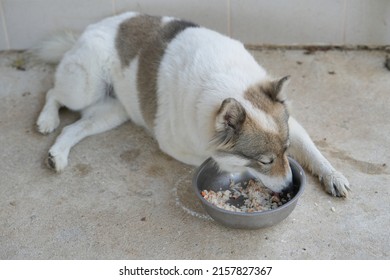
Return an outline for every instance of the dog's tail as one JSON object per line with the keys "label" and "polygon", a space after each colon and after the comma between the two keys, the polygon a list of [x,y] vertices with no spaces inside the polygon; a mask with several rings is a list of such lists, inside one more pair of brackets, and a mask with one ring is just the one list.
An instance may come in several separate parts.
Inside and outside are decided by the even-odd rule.
{"label": "dog's tail", "polygon": [[47,63],[57,64],[61,60],[65,53],[71,49],[77,41],[79,34],[71,31],[62,31],[62,32],[55,34],[44,40],[30,50],[30,53],[37,59]]}

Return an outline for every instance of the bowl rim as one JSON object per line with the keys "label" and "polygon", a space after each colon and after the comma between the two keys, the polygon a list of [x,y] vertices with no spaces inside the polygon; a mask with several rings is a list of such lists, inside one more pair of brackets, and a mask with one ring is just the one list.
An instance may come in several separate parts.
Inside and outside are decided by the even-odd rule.
{"label": "bowl rim", "polygon": [[205,204],[213,209],[226,214],[240,216],[256,216],[265,215],[271,213],[275,213],[284,209],[290,206],[291,204],[296,203],[299,198],[303,193],[306,183],[306,176],[304,171],[301,165],[297,161],[290,157],[288,157],[289,163],[290,164],[292,163],[298,170],[301,175],[301,186],[296,194],[291,200],[284,204],[276,208],[262,211],[248,212],[238,212],[226,210],[216,206],[205,199],[201,194],[197,185],[197,180],[201,172],[210,162],[215,160],[211,157],[206,160],[197,168],[194,176],[193,177],[192,184],[197,196],[201,200],[203,204]]}

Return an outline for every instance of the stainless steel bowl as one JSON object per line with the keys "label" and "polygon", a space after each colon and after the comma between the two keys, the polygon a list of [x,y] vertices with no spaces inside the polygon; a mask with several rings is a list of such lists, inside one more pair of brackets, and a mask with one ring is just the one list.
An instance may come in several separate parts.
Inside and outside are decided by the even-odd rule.
{"label": "stainless steel bowl", "polygon": [[275,209],[258,212],[247,213],[245,212],[235,212],[222,209],[212,204],[202,197],[201,190],[211,190],[216,191],[228,189],[232,179],[236,183],[255,178],[247,172],[239,173],[220,172],[214,160],[210,157],[196,170],[192,183],[196,193],[208,214],[216,221],[228,227],[244,229],[256,229],[274,225],[285,219],[294,209],[300,196],[302,195],[306,180],[305,174],[301,166],[294,160],[289,157],[289,162],[293,177],[293,183],[292,187],[295,195],[289,202]]}

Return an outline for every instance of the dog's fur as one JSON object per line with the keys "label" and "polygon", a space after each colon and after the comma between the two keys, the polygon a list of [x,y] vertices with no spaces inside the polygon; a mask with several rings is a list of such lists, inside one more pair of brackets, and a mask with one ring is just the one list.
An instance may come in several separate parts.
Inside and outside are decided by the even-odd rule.
{"label": "dog's fur", "polygon": [[78,39],[70,35],[55,37],[41,45],[37,52],[41,59],[51,62],[59,62],[55,77],[55,86],[47,93],[45,105],[37,121],[38,130],[44,134],[52,132],[59,126],[59,108],[64,106],[72,110],[81,111],[82,119],[64,128],[49,151],[48,165],[59,172],[67,166],[69,149],[85,137],[111,129],[130,119],[135,123],[146,128],[157,140],[161,150],[178,160],[191,165],[199,165],[209,157],[213,157],[221,169],[229,171],[250,170],[268,187],[277,193],[291,183],[292,177],[287,158],[289,153],[321,179],[327,192],[336,196],[346,196],[349,189],[349,183],[343,175],[336,171],[318,150],[305,131],[289,114],[285,102],[284,88],[290,77],[275,79],[269,76],[239,42],[190,22],[168,17],[155,17],[130,12],[106,19],[96,24],[90,25]]}

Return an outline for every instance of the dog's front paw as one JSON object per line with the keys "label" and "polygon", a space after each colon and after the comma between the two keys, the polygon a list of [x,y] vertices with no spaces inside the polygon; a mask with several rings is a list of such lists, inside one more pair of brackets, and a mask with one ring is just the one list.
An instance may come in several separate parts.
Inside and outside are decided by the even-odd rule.
{"label": "dog's front paw", "polygon": [[46,160],[46,163],[49,168],[57,172],[61,172],[67,165],[68,164],[67,155],[65,157],[64,155],[60,153],[56,153],[52,151],[49,151],[48,156]]}
{"label": "dog's front paw", "polygon": [[322,177],[322,181],[325,187],[325,190],[330,194],[334,196],[341,197],[347,197],[347,195],[350,190],[349,182],[348,181],[344,176],[344,175],[339,172],[334,170],[330,173]]}
{"label": "dog's front paw", "polygon": [[40,115],[37,121],[36,126],[37,124],[37,129],[40,133],[44,134],[48,134],[52,132],[59,126],[60,120],[58,114],[50,114],[46,111],[43,111]]}

